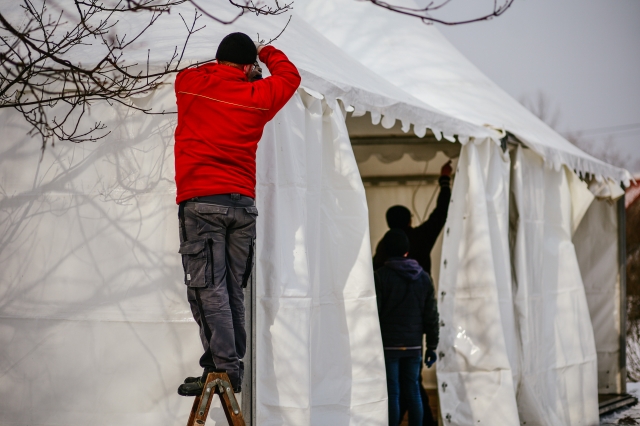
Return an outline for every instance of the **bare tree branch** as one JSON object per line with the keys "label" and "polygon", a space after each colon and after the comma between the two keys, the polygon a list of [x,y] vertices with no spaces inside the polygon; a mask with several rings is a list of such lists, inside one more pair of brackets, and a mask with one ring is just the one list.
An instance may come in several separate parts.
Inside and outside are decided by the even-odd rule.
{"label": "bare tree branch", "polygon": [[[231,21],[216,17],[196,0],[17,0],[16,5],[24,13],[17,19],[14,13],[0,12],[0,108],[12,108],[20,112],[31,128],[30,135],[40,135],[43,149],[56,141],[84,142],[100,140],[110,133],[103,121],[90,122],[90,107],[99,102],[118,104],[149,114],[167,114],[136,106],[129,100],[134,97],[144,95],[157,88],[169,76],[187,67],[182,62],[190,37],[203,28],[198,21],[205,15],[219,23],[226,24],[232,23],[245,13],[260,15],[278,15],[291,9],[291,3],[270,6],[250,0],[228,0],[239,12]],[[134,44],[161,16],[170,12],[172,7],[188,3],[195,7],[193,17],[180,16],[186,32],[180,46],[176,46],[170,58],[160,69],[149,70],[150,53],[148,49],[146,65],[126,61],[126,53],[134,48]],[[136,12],[145,23],[132,33],[121,33],[115,28],[122,16]],[[95,56],[86,64],[70,59],[72,50],[90,45]]]}
{"label": "bare tree branch", "polygon": [[234,0],[228,0],[230,4],[239,9],[238,13],[233,18],[227,19],[220,18],[214,15],[205,8],[200,2],[200,0],[187,0],[201,13],[205,16],[219,23],[227,25],[235,22],[245,13],[252,13],[256,15],[273,16],[279,15],[283,13],[288,12],[292,9],[293,1],[280,5],[278,0],[275,0],[275,7],[263,4],[259,1],[247,0],[240,1]]}
{"label": "bare tree branch", "polygon": [[415,8],[399,6],[382,0],[358,0],[365,1],[393,12],[417,18],[428,24],[437,23],[450,26],[454,25],[458,25],[489,20],[502,15],[512,5],[515,0],[503,0],[500,2],[497,0],[493,0],[493,8],[481,15],[473,18],[455,21],[438,18],[432,14],[443,9],[452,1],[450,0],[442,0],[438,2],[434,0],[430,1],[426,6]]}
{"label": "bare tree branch", "polygon": [[278,39],[284,32],[288,26],[292,18],[292,14],[283,28],[278,35],[277,35],[269,40],[268,42],[262,39],[260,39],[260,37],[259,32],[257,35],[258,43],[266,45],[270,45],[270,44]]}

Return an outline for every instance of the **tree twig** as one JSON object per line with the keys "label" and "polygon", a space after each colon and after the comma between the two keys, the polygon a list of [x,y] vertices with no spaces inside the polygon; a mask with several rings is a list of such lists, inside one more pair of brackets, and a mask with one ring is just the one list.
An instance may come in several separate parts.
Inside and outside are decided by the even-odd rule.
{"label": "tree twig", "polygon": [[433,13],[442,9],[449,4],[452,0],[445,0],[438,2],[432,1],[423,7],[417,8],[405,7],[397,5],[381,0],[359,0],[365,1],[393,12],[418,18],[424,22],[429,24],[436,23],[451,26],[471,23],[489,20],[501,15],[509,9],[515,0],[503,0],[499,3],[498,0],[494,0],[492,10],[474,18],[459,20],[448,20],[439,18],[433,15]]}

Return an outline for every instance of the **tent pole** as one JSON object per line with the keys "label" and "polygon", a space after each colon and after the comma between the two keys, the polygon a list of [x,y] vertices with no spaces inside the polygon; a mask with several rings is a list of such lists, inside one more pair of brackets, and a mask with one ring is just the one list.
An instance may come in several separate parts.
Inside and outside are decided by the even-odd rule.
{"label": "tent pole", "polygon": [[619,354],[620,387],[621,393],[626,393],[626,378],[627,374],[626,367],[626,343],[627,321],[627,303],[626,262],[626,222],[625,197],[623,196],[618,201],[618,241],[619,263],[620,297],[620,332],[619,343],[620,347]]}
{"label": "tent pole", "polygon": [[251,309],[251,400],[251,413],[249,426],[257,426],[257,411],[256,407],[257,401],[257,372],[256,368],[257,364],[257,347],[256,343],[257,327],[256,328],[257,322],[257,272],[256,263],[254,260],[254,264],[252,274]]}
{"label": "tent pole", "polygon": [[249,284],[245,289],[245,328],[247,336],[247,351],[244,359],[245,365],[245,376],[242,387],[242,394],[241,409],[247,426],[256,426],[256,376],[255,372],[256,360],[256,294],[256,269],[254,264]]}

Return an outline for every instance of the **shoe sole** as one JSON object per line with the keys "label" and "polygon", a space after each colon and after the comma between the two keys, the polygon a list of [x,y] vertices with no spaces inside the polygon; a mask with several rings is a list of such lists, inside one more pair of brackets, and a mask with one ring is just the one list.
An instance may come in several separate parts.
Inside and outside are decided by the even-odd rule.
{"label": "shoe sole", "polygon": [[179,390],[178,391],[177,393],[181,396],[189,397],[196,396],[200,396],[202,393],[202,389],[197,393],[183,392]]}

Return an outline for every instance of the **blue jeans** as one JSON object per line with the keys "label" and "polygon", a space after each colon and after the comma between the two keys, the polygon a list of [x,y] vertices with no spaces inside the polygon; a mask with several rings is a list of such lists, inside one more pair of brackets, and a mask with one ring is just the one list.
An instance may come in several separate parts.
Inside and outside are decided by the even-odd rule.
{"label": "blue jeans", "polygon": [[400,391],[402,391],[403,397],[408,404],[409,426],[422,426],[424,412],[420,390],[420,373],[422,360],[420,356],[415,357],[394,358],[385,358],[385,363],[387,379],[389,414],[389,426],[398,426],[400,422]]}

